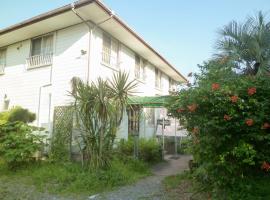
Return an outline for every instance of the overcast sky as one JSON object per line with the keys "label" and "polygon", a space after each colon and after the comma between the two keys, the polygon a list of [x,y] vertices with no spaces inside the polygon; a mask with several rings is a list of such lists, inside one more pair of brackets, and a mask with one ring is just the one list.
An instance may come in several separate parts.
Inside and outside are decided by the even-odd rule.
{"label": "overcast sky", "polygon": [[[185,76],[190,72],[197,70],[197,65],[210,58],[214,52],[214,46],[215,42],[218,37],[217,30],[229,22],[233,19],[243,21],[247,15],[251,15],[260,10],[266,12],[270,12],[270,0],[177,0],[103,0],[107,5],[152,46],[159,52]],[[1,1],[0,24],[0,29],[4,28],[34,16],[74,1],[68,0],[14,0],[12,1]]]}

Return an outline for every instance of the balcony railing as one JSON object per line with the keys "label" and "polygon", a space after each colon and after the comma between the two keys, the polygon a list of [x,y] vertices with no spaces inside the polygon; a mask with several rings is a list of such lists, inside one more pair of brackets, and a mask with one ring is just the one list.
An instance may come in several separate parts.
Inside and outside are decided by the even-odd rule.
{"label": "balcony railing", "polygon": [[53,55],[51,54],[46,54],[42,55],[38,55],[32,56],[26,59],[27,68],[29,69],[41,67],[45,66],[52,65],[53,57]]}
{"label": "balcony railing", "polygon": [[0,75],[5,73],[4,72],[5,65],[0,64]]}

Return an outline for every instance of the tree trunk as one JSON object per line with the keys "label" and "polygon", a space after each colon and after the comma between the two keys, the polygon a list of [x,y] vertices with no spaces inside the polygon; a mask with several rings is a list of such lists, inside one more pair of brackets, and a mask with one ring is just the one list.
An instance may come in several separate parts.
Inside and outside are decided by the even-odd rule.
{"label": "tree trunk", "polygon": [[259,70],[260,64],[261,63],[257,62],[254,64],[253,75],[256,75],[257,74]]}

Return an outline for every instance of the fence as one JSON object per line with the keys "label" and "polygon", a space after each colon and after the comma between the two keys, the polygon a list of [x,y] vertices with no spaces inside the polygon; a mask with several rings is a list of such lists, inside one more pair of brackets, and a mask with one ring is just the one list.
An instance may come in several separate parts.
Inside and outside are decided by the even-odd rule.
{"label": "fence", "polygon": [[73,121],[73,107],[71,106],[57,106],[59,107],[55,107],[54,111],[53,126],[53,131],[51,145],[51,153],[53,158],[55,159],[62,160],[66,160],[71,158],[72,148],[72,141]]}

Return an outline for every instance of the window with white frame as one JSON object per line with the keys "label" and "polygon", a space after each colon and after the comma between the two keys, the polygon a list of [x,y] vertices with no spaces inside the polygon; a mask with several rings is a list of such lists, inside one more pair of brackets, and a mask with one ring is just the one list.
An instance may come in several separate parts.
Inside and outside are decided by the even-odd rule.
{"label": "window with white frame", "polygon": [[0,49],[0,74],[3,74],[4,72],[5,67],[6,63],[6,49]]}
{"label": "window with white frame", "polygon": [[53,52],[53,35],[51,34],[49,35],[47,35],[40,37],[32,39],[31,44],[31,56],[43,55],[52,54]]}
{"label": "window with white frame", "polygon": [[103,38],[102,55],[102,61],[103,63],[111,66],[114,67],[118,68],[119,66],[119,52],[120,46],[119,42],[111,37],[104,33],[103,34]]}
{"label": "window with white frame", "polygon": [[157,68],[155,68],[155,87],[157,88],[161,88],[162,86],[162,80],[161,82],[162,72]]}
{"label": "window with white frame", "polygon": [[145,81],[146,79],[146,71],[147,61],[141,58],[140,56],[136,55],[135,56],[135,78]]}
{"label": "window with white frame", "polygon": [[43,66],[47,66],[52,64],[53,54],[53,34],[49,34],[39,37],[35,38],[31,40],[31,48],[30,57],[26,60],[28,69],[29,68],[34,68]]}

